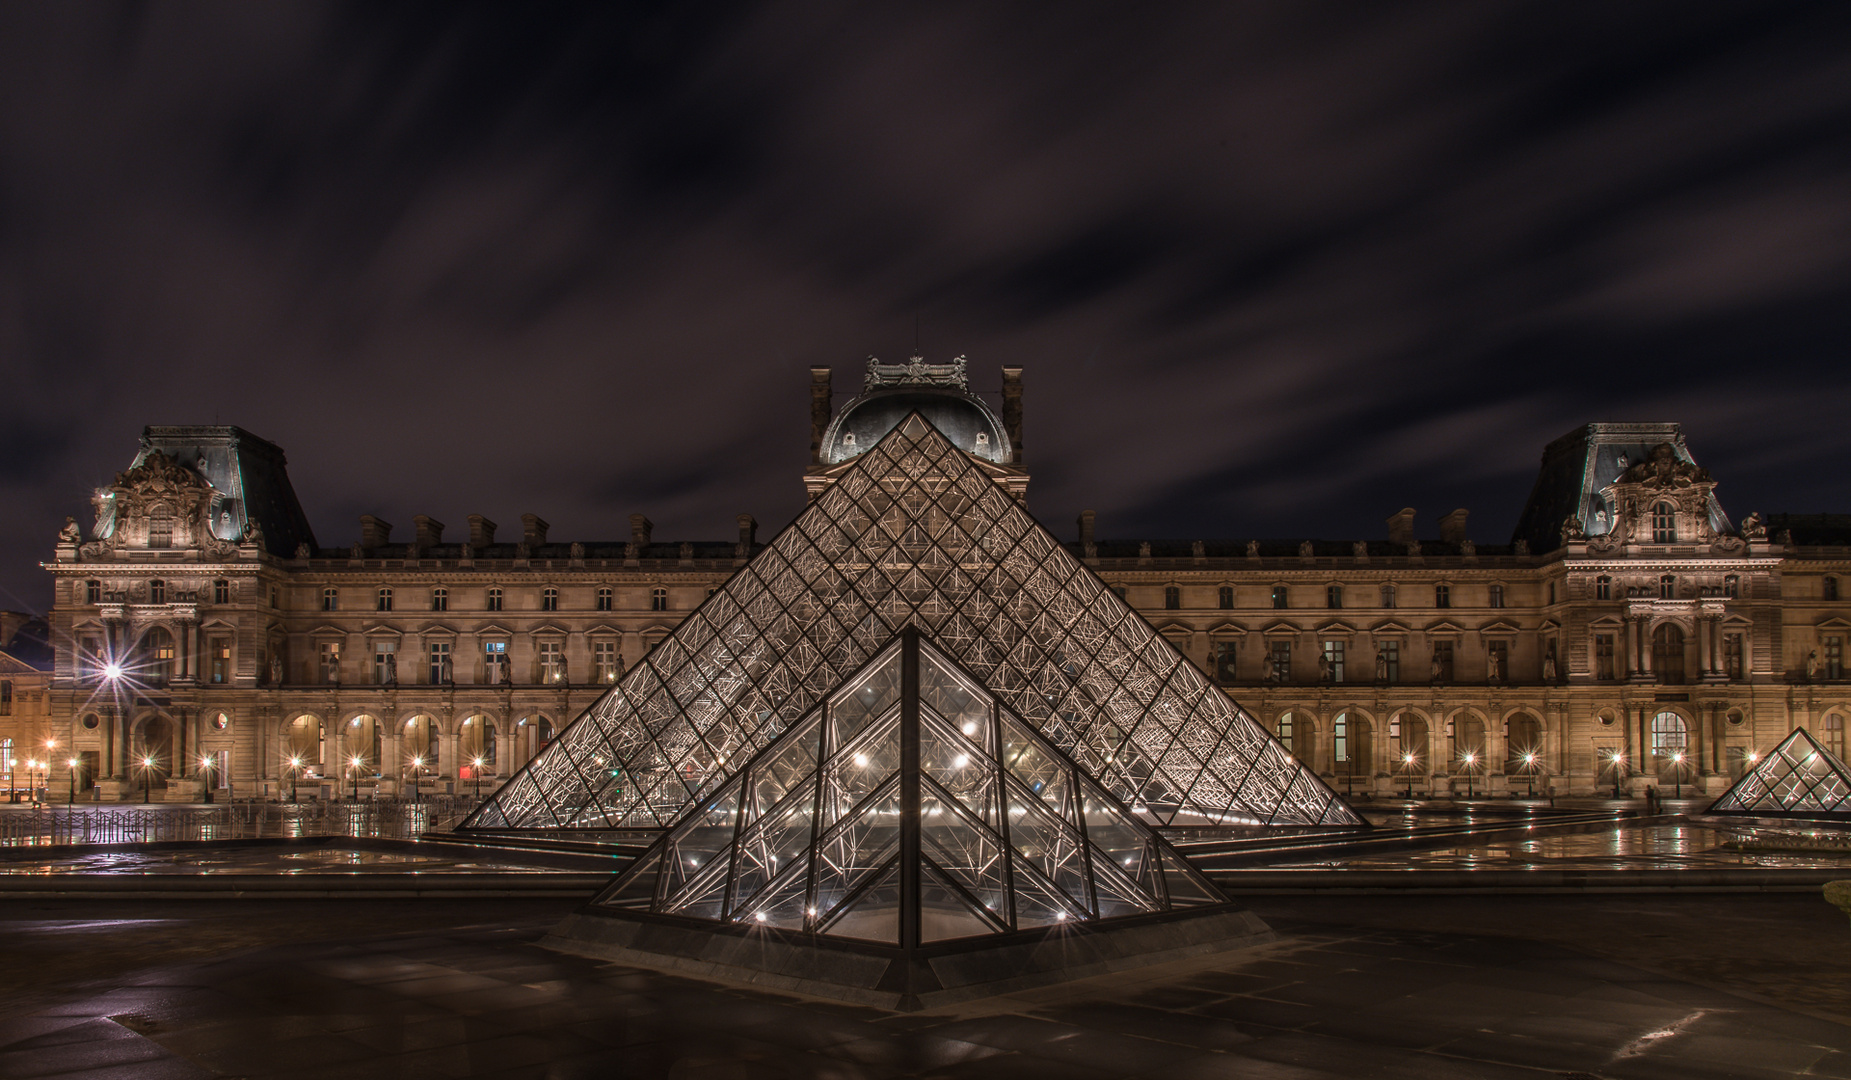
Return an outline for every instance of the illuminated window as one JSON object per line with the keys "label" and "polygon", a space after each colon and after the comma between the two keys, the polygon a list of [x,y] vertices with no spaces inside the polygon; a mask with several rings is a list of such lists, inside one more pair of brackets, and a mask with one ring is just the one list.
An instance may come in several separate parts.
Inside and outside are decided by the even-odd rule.
{"label": "illuminated window", "polygon": [[549,586],[543,589],[541,607],[541,611],[558,611],[559,594],[556,587]]}
{"label": "illuminated window", "polygon": [[1505,607],[1504,585],[1499,584],[1491,584],[1488,589],[1488,607],[1496,609]]}
{"label": "illuminated window", "polygon": [[384,641],[374,642],[375,667],[374,671],[375,683],[383,685],[396,680],[396,643]]}
{"label": "illuminated window", "polygon": [[1651,730],[1652,744],[1652,754],[1656,757],[1668,757],[1685,752],[1687,745],[1687,731],[1684,719],[1674,712],[1665,711],[1659,713],[1653,718]]}
{"label": "illuminated window", "polygon": [[1294,739],[1294,728],[1293,715],[1288,712],[1280,715],[1277,724],[1277,732],[1278,738],[1288,749],[1292,747]]}
{"label": "illuminated window", "polygon": [[1435,584],[1434,591],[1436,608],[1450,608],[1450,584]]}
{"label": "illuminated window", "polygon": [[1349,760],[1349,722],[1347,713],[1339,713],[1333,720],[1332,737],[1334,761],[1346,764]]}
{"label": "illuminated window", "polygon": [[668,611],[668,593],[665,587],[658,586],[651,589],[651,611]]}
{"label": "illuminated window", "polygon": [[1599,600],[1610,600],[1612,596],[1612,578],[1606,575],[1602,575],[1596,578],[1595,587],[1595,598]]}
{"label": "illuminated window", "polygon": [[1673,543],[1677,540],[1676,527],[1676,514],[1674,506],[1670,502],[1660,501],[1652,508],[1652,537],[1654,543]]}
{"label": "illuminated window", "polygon": [[1229,585],[1221,585],[1218,590],[1218,607],[1223,610],[1228,610],[1234,608],[1234,588]]}
{"label": "illuminated window", "polygon": [[1180,588],[1174,585],[1165,587],[1164,594],[1164,605],[1166,609],[1175,610],[1181,608],[1180,595]]}
{"label": "illuminated window", "polygon": [[376,610],[382,612],[389,612],[393,610],[393,596],[392,589],[388,587],[382,587],[377,590],[376,601]]}
{"label": "illuminated window", "polygon": [[340,656],[338,643],[324,642],[319,645],[321,677],[324,683],[339,683],[339,666]]}
{"label": "illuminated window", "polygon": [[1842,760],[1845,754],[1845,722],[1843,717],[1835,712],[1824,717],[1825,746],[1827,750]]}
{"label": "illuminated window", "polygon": [[167,602],[167,592],[166,583],[158,578],[149,581],[149,603],[154,604],[163,604]]}
{"label": "illuminated window", "polygon": [[1601,680],[1610,681],[1616,677],[1615,668],[1614,636],[1610,634],[1600,634],[1595,636],[1595,663],[1596,677]]}
{"label": "illuminated window", "polygon": [[102,603],[102,583],[98,580],[91,579],[85,583],[86,595],[86,603],[91,604]]}
{"label": "illuminated window", "polygon": [[1344,682],[1345,643],[1340,640],[1327,640],[1322,643],[1323,656],[1326,662],[1330,680],[1334,682]]}
{"label": "illuminated window", "polygon": [[1381,608],[1392,609],[1397,606],[1397,587],[1392,584],[1385,584],[1380,587]]}
{"label": "illuminated window", "polygon": [[444,587],[437,587],[432,589],[431,600],[431,610],[440,612],[448,610],[448,590]]}
{"label": "illuminated window", "polygon": [[326,611],[333,611],[338,610],[338,590],[333,587],[323,588],[321,610]]}
{"label": "illuminated window", "polygon": [[601,587],[597,590],[596,603],[596,611],[611,611],[614,607],[614,590],[609,587]]}
{"label": "illuminated window", "polygon": [[229,642],[219,639],[213,641],[209,647],[209,652],[211,663],[210,682],[220,684],[229,682],[232,652]]}
{"label": "illuminated window", "polygon": [[594,644],[594,663],[596,680],[601,683],[614,683],[621,674],[621,663],[617,649],[617,643],[613,641],[599,641]]}
{"label": "illuminated window", "polygon": [[503,604],[503,590],[499,587],[491,587],[486,591],[485,604],[485,611],[501,611]]}
{"label": "illuminated window", "polygon": [[1659,583],[1659,597],[1666,599],[1674,598],[1676,591],[1676,577],[1668,574],[1660,576]]}
{"label": "illuminated window", "polygon": [[231,586],[228,580],[220,579],[214,581],[213,587],[214,604],[227,604],[231,602]]}
{"label": "illuminated window", "polygon": [[508,672],[507,642],[503,641],[484,642],[485,671],[487,681],[490,685],[504,682],[504,673]]}
{"label": "illuminated window", "polygon": [[1272,589],[1271,595],[1272,599],[1272,605],[1274,609],[1288,609],[1288,587],[1284,585],[1275,585]]}
{"label": "illuminated window", "polygon": [[1332,584],[1327,586],[1326,593],[1327,608],[1340,610],[1343,606],[1343,587],[1339,584]]}
{"label": "illuminated window", "polygon": [[539,642],[538,647],[542,681],[549,684],[563,681],[565,674],[563,651],[563,644],[559,642]]}

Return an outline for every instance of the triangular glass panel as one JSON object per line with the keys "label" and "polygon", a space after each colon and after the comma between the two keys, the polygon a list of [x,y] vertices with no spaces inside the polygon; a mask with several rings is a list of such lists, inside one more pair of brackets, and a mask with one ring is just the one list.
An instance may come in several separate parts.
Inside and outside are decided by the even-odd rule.
{"label": "triangular glass panel", "polygon": [[1803,728],[1796,728],[1772,751],[1761,759],[1709,808],[1711,813],[1728,813],[1815,816],[1851,816],[1851,769]]}
{"label": "triangular glass panel", "polygon": [[[1062,752],[1079,755],[1111,793],[1151,822],[1191,825],[1235,821],[1302,825],[1362,823],[1355,813],[1308,770],[1261,769],[1255,754],[1221,753],[1217,747],[1267,742],[1287,761],[1290,755],[1044,529],[980,464],[915,413],[867,452],[846,462],[799,517],[464,822],[464,829],[576,829],[665,825],[812,709],[902,626],[924,626],[953,664]],[[870,671],[860,691],[867,708],[845,708],[839,722],[850,733],[879,719],[894,691],[894,673]],[[950,680],[925,694],[929,708],[961,730],[970,689]]]}

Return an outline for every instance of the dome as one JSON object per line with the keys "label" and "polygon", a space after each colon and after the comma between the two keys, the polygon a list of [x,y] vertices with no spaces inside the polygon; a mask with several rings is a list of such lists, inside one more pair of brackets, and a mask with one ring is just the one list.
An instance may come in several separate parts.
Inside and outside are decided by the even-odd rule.
{"label": "dome", "polygon": [[1009,464],[1013,452],[999,418],[983,400],[953,388],[912,386],[877,389],[860,395],[845,405],[828,426],[822,441],[822,459],[825,464],[837,464],[865,452],[916,410],[961,450],[997,464]]}

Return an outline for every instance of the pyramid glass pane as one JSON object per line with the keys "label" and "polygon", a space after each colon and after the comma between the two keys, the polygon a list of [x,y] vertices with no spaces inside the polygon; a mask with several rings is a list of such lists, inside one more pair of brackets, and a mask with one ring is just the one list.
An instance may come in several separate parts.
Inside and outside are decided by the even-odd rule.
{"label": "pyramid glass pane", "polygon": [[[1179,906],[1225,902],[1152,829],[916,630],[907,629],[656,841],[595,903],[616,908],[901,945],[988,935],[1061,923],[1158,913]],[[866,690],[891,671],[899,671],[898,690],[870,704]],[[771,777],[782,798],[767,807],[753,794]],[[1012,769],[1011,759],[1036,763],[1026,781]],[[837,724],[836,710],[850,711],[855,722]],[[961,718],[956,723],[940,714],[934,702]],[[782,779],[798,772],[807,779],[794,785]]]}
{"label": "pyramid glass pane", "polygon": [[1763,758],[1711,807],[1709,812],[1738,813],[1793,814],[1823,816],[1851,815],[1851,773],[1843,762],[1815,740],[1805,728],[1796,728],[1778,747]]}
{"label": "pyramid glass pane", "polygon": [[[1361,824],[1361,819],[1053,538],[978,465],[916,413],[856,459],[793,522],[467,820],[463,829],[664,828],[838,688],[904,626],[924,628],[965,678],[935,681],[925,703],[961,731],[977,690],[1009,707],[1028,728],[1087,765],[1110,793],[1156,824]],[[844,738],[880,720],[892,703],[895,674],[871,669],[832,737]]]}

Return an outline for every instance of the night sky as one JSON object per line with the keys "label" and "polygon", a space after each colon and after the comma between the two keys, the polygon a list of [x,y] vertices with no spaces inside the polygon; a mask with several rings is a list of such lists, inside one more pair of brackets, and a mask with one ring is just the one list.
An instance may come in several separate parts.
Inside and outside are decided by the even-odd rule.
{"label": "night sky", "polygon": [[975,389],[995,392],[1001,364],[1024,366],[1030,508],[1065,538],[1079,508],[1097,509],[1101,538],[1384,537],[1383,517],[1412,504],[1428,537],[1442,512],[1468,506],[1477,541],[1506,542],[1545,442],[1588,420],[1680,420],[1729,513],[1851,511],[1851,4],[1762,3],[1142,4],[258,4],[9,2],[0,19],[0,607],[43,609],[55,530],[67,513],[90,525],[89,491],[128,466],[145,423],[234,423],[282,445],[321,544],[351,543],[368,511],[409,532],[420,512],[463,532],[472,511],[517,532],[523,511],[549,519],[554,539],[624,539],[629,513],[647,512],[660,539],[728,539],[742,510],[769,536],[799,509],[808,447],[808,366],[834,365],[839,402],[856,390],[868,355],[969,355]]}

